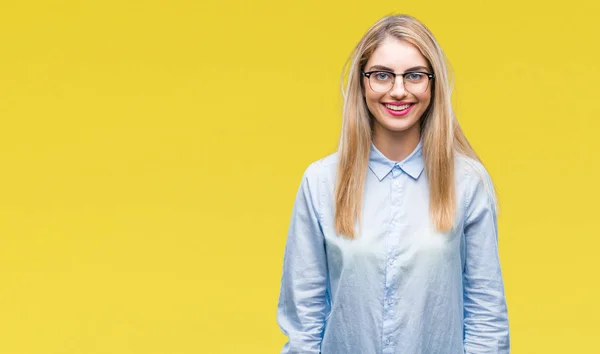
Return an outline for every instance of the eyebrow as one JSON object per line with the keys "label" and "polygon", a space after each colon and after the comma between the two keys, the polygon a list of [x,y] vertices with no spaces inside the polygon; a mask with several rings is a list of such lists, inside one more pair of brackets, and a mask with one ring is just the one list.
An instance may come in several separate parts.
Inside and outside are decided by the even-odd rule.
{"label": "eyebrow", "polygon": [[[369,68],[369,71],[378,70],[380,70],[394,72],[394,70],[388,67],[380,65],[374,65]],[[416,71],[422,70],[428,72],[429,72],[429,68],[428,68],[424,66],[415,66],[405,70],[405,72]]]}

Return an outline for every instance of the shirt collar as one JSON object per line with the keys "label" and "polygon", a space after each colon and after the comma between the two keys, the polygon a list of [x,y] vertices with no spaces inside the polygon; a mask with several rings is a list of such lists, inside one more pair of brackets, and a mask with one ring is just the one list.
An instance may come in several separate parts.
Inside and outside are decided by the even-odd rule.
{"label": "shirt collar", "polygon": [[406,173],[414,179],[418,179],[424,168],[424,163],[422,151],[422,140],[420,140],[417,146],[410,155],[406,157],[403,161],[397,162],[390,160],[386,157],[375,147],[374,143],[371,143],[371,147],[369,161],[369,167],[377,177],[379,181],[383,180],[392,170],[397,165],[402,171]]}

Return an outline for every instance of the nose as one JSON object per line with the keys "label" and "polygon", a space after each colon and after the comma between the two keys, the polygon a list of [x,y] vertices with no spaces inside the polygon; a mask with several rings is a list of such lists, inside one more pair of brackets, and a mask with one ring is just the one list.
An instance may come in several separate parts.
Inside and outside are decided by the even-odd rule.
{"label": "nose", "polygon": [[407,92],[404,86],[404,84],[403,80],[395,80],[394,84],[392,88],[389,93],[393,97],[403,97],[407,95]]}

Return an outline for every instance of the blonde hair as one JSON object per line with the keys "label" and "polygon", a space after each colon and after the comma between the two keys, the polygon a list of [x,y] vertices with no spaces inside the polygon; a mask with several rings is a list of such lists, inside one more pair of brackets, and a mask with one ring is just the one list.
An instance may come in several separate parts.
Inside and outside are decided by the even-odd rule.
{"label": "blonde hair", "polygon": [[[344,66],[341,79],[343,100],[343,119],[340,142],[338,150],[339,160],[335,190],[335,226],[336,232],[349,238],[355,238],[355,223],[360,220],[363,195],[372,140],[372,122],[363,94],[364,89],[361,72],[374,51],[386,37],[391,36],[410,43],[417,47],[430,64],[436,78],[431,83],[432,96],[431,103],[420,119],[425,167],[430,189],[429,212],[432,223],[438,231],[447,231],[453,227],[456,210],[456,195],[454,181],[454,163],[455,153],[480,161],[464,135],[454,115],[451,103],[451,83],[444,53],[427,27],[416,19],[407,15],[390,15],[379,20],[368,30],[356,46]],[[348,79],[347,86],[344,92],[344,75],[347,71]]]}

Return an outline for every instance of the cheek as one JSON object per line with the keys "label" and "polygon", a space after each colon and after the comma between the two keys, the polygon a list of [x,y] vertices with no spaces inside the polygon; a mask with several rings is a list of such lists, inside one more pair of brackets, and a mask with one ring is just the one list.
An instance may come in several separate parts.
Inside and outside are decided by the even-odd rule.
{"label": "cheek", "polygon": [[383,95],[379,93],[376,93],[368,89],[365,95],[365,98],[367,102],[370,106],[377,107],[377,106],[379,103],[379,101]]}
{"label": "cheek", "polygon": [[427,109],[431,102],[431,95],[432,94],[428,93],[426,94],[425,94],[418,96],[419,101],[422,103],[423,103],[423,110]]}
{"label": "cheek", "polygon": [[371,111],[377,108],[379,104],[379,99],[380,99],[379,95],[375,95],[371,92],[367,92],[365,98],[365,99],[367,106]]}

